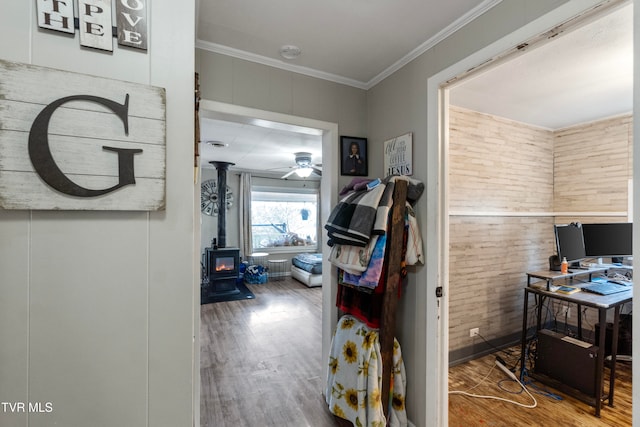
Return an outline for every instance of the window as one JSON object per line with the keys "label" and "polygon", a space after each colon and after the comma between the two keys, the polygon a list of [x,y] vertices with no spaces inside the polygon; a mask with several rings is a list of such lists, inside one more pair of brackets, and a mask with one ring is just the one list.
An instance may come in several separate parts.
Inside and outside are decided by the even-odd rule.
{"label": "window", "polygon": [[263,249],[287,251],[296,246],[296,250],[305,249],[312,251],[317,249],[318,219],[318,191],[311,189],[260,189],[253,187],[251,195],[252,246],[254,250]]}

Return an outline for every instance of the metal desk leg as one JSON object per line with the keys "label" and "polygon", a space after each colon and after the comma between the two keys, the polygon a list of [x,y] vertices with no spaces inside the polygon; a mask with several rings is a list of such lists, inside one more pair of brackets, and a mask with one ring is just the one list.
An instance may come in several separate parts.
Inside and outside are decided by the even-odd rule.
{"label": "metal desk leg", "polygon": [[614,319],[612,335],[611,362],[610,374],[609,387],[609,406],[614,407],[614,393],[616,366],[617,352],[619,333],[619,325],[620,307],[619,305],[614,308]]}
{"label": "metal desk leg", "polygon": [[521,364],[520,376],[521,382],[524,377],[525,366],[526,360],[525,355],[526,349],[527,333],[527,329],[528,319],[527,321],[528,313],[528,296],[529,292],[525,288],[524,295],[524,300],[523,321],[522,332],[521,345],[521,349],[520,366]]}
{"label": "metal desk leg", "polygon": [[537,307],[537,318],[536,331],[538,331],[541,329],[542,321],[542,311],[544,303],[545,298],[543,295],[539,295],[537,301],[538,306]]}
{"label": "metal desk leg", "polygon": [[595,392],[595,400],[596,416],[600,418],[600,409],[601,411],[604,371],[605,345],[606,321],[606,309],[602,308],[598,309],[599,321],[599,327],[598,348],[597,363],[595,379],[595,383],[596,387]]}
{"label": "metal desk leg", "polygon": [[583,339],[582,323],[582,318],[581,316],[582,312],[581,305],[579,304],[577,304],[577,309],[578,313],[577,314],[578,316],[577,321],[578,335],[578,339],[581,340]]}

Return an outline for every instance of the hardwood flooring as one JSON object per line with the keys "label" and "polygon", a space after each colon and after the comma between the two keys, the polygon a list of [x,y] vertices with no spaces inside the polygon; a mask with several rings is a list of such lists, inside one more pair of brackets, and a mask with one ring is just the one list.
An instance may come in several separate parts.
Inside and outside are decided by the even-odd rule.
{"label": "hardwood flooring", "polygon": [[257,426],[300,427],[305,426],[320,427],[337,425],[329,412],[322,393],[325,381],[321,377],[321,294],[322,288],[309,288],[290,277],[280,281],[271,281],[265,284],[247,286],[256,295],[255,299],[201,305],[201,427],[250,427]]}
{"label": "hardwood flooring", "polygon": [[[308,288],[292,278],[260,285],[247,285],[256,294],[256,299],[201,305],[201,427],[252,427],[256,426],[301,427],[333,427],[339,425],[328,411],[322,392],[324,380],[321,376],[321,288]],[[615,407],[603,406],[600,419],[594,416],[594,408],[573,398],[549,389],[562,396],[564,400],[557,400],[534,392],[534,387],[528,386],[539,403],[535,409],[528,409],[504,402],[449,395],[449,427],[490,426],[494,427],[541,426],[631,426],[631,363],[623,362],[618,365],[615,400]],[[491,355],[449,369],[449,390],[467,390],[480,382],[494,366],[495,355]],[[531,401],[524,393],[516,394],[517,389],[501,370],[493,369],[489,376],[472,391],[476,394],[500,396],[527,404]],[[511,357],[501,353],[502,358],[511,366],[519,353],[519,348],[513,348]]]}
{"label": "hardwood flooring", "polygon": [[[614,397],[614,407],[603,404],[600,418],[596,417],[594,407],[557,391],[538,382],[528,385],[528,389],[537,401],[537,407],[530,409],[501,401],[473,398],[461,395],[449,395],[449,427],[494,426],[508,427],[529,426],[570,427],[631,426],[632,408],[631,362],[618,362],[616,372],[617,378]],[[533,400],[524,393],[520,393],[520,386],[508,378],[504,372],[495,367],[495,354],[449,368],[449,390],[461,390],[466,391],[477,384],[482,383],[471,391],[472,394],[497,396],[525,404],[531,404]],[[520,350],[519,347],[510,349],[512,357],[499,353],[508,366],[514,366]],[[558,400],[543,392],[548,391],[562,398]],[[605,377],[605,390],[608,390],[608,371]]]}

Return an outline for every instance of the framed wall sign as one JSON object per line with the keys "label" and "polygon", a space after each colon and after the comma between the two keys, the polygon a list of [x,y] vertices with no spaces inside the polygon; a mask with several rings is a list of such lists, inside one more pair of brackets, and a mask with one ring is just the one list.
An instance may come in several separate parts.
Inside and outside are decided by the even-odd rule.
{"label": "framed wall sign", "polygon": [[0,60],[0,209],[59,210],[134,210],[151,211],[165,209],[166,153],[166,89],[156,87]]}
{"label": "framed wall sign", "polygon": [[367,153],[367,139],[357,137],[341,136],[341,175],[366,176],[368,175]]}
{"label": "framed wall sign", "polygon": [[[148,38],[147,11],[147,0],[36,0],[37,18],[39,28],[67,33],[75,35],[75,30],[79,30],[81,46],[113,52],[113,38],[116,37],[119,45],[146,51]],[[75,13],[73,5],[77,5]],[[115,22],[118,27],[113,27]]]}
{"label": "framed wall sign", "polygon": [[383,146],[384,152],[384,166],[385,176],[394,175],[413,175],[412,158],[412,133],[408,133],[398,137],[385,141]]}

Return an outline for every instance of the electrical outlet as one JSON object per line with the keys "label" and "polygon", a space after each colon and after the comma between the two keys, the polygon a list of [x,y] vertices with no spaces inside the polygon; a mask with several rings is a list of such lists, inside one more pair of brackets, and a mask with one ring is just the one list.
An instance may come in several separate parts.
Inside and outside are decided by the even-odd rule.
{"label": "electrical outlet", "polygon": [[469,330],[469,335],[470,337],[474,337],[478,335],[479,335],[479,328],[473,328]]}

